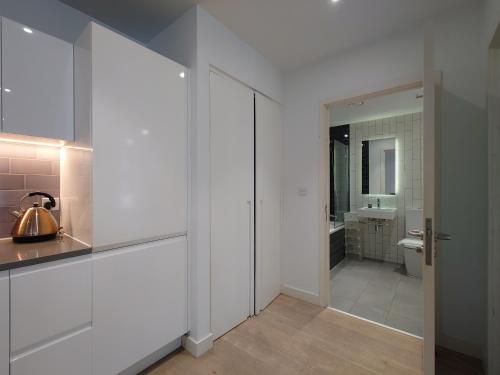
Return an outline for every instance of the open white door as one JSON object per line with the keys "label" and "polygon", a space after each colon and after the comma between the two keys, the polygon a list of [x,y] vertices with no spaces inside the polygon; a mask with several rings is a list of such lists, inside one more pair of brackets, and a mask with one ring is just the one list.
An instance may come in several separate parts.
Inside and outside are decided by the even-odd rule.
{"label": "open white door", "polygon": [[434,70],[433,57],[433,39],[430,33],[426,31],[424,39],[424,99],[423,132],[424,152],[423,156],[424,214],[424,234],[423,267],[424,309],[424,341],[423,364],[425,375],[435,375],[435,352],[436,340],[435,317],[435,267],[437,252],[437,240],[450,240],[449,236],[439,232],[439,228],[435,225],[439,222],[438,202],[439,194],[436,183],[436,174],[439,154],[436,150],[440,147],[439,138],[439,95],[442,80],[441,73]]}

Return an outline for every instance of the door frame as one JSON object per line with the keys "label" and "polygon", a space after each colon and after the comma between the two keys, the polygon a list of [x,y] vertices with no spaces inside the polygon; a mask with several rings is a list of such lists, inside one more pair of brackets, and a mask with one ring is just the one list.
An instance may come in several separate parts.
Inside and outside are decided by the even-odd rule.
{"label": "door frame", "polygon": [[488,328],[487,363],[487,367],[488,373],[494,374],[500,372],[500,359],[497,354],[500,347],[500,320],[495,316],[494,311],[499,311],[500,301],[500,290],[498,286],[500,281],[500,257],[497,250],[500,243],[500,236],[496,229],[500,221],[500,215],[496,209],[499,205],[500,201],[496,197],[499,184],[498,166],[500,162],[498,154],[498,142],[500,135],[496,127],[497,120],[500,120],[500,112],[493,101],[500,97],[500,84],[496,83],[496,79],[500,76],[500,22],[495,31],[488,47],[488,90],[487,94],[488,128],[488,191],[488,220],[489,224],[488,249],[488,304],[487,313],[488,317],[487,324]]}
{"label": "door frame", "polygon": [[336,106],[345,105],[349,103],[364,101],[377,97],[424,87],[423,86],[423,80],[406,82],[380,90],[345,98],[333,99],[325,101],[320,105],[320,156],[319,203],[319,230],[320,242],[319,283],[320,287],[319,296],[320,306],[329,307],[330,286],[329,279],[330,272],[329,265],[329,216],[330,208],[329,149],[329,139],[330,109]]}

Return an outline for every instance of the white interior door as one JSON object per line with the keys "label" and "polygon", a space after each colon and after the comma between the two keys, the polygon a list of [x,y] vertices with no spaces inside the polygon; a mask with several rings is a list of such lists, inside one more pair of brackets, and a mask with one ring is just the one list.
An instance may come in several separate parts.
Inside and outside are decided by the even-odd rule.
{"label": "white interior door", "polygon": [[211,329],[215,340],[248,318],[254,309],[254,274],[253,270],[254,254],[254,94],[252,90],[233,80],[218,73],[210,72],[210,135],[211,239]]}
{"label": "white interior door", "polygon": [[281,162],[282,158],[281,133],[281,109],[279,104],[260,94],[256,94],[255,112],[256,124],[255,128],[256,134],[256,240],[256,314],[262,310],[280,294],[280,245],[281,223]]}
{"label": "white interior door", "polygon": [[424,375],[435,375],[435,346],[436,342],[435,315],[435,265],[437,253],[437,241],[449,239],[447,235],[440,233],[436,224],[439,218],[438,205],[439,192],[436,185],[436,177],[439,153],[437,151],[440,145],[437,140],[439,133],[439,110],[438,101],[441,84],[441,74],[434,70],[433,61],[433,36],[426,32],[424,40],[424,97],[423,138],[424,146],[423,163],[424,207],[424,234],[423,267],[424,309],[424,348],[423,359]]}

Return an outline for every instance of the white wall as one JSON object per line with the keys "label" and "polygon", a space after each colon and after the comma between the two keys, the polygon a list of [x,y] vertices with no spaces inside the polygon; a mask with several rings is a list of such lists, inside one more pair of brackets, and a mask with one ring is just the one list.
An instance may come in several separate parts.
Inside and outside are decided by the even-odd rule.
{"label": "white wall", "polygon": [[[285,172],[284,190],[285,198],[285,218],[282,251],[283,255],[282,270],[283,284],[287,287],[319,298],[319,244],[320,234],[319,219],[320,199],[319,195],[320,161],[320,109],[322,102],[347,98],[396,86],[400,84],[417,81],[421,78],[422,64],[421,58],[422,37],[419,31],[402,34],[303,68],[285,76],[285,113],[284,122]],[[306,195],[299,195],[299,189],[308,191]]]}
{"label": "white wall", "polygon": [[[442,199],[442,230],[451,232],[455,239],[448,244],[443,244],[439,259],[441,274],[438,280],[439,312],[438,326],[440,342],[456,350],[481,356],[485,337],[484,316],[485,257],[486,251],[486,134],[484,110],[484,60],[481,48],[483,8],[475,7],[451,13],[436,20],[436,67],[444,72],[444,88],[442,98],[441,172],[440,187]],[[285,76],[285,222],[283,244],[283,281],[285,285],[313,296],[319,295],[319,264],[320,202],[318,181],[320,177],[320,105],[326,101],[347,98],[422,79],[422,32],[417,30],[413,32],[402,33],[362,48],[348,52],[300,69]],[[300,197],[297,190],[306,188],[308,194]]]}
{"label": "white wall", "polygon": [[[210,335],[210,216],[209,205],[210,201],[209,182],[209,71],[211,66],[217,68],[277,101],[283,101],[282,77],[279,70],[252,48],[236,36],[200,7],[196,6],[189,11],[151,41],[148,46],[190,67],[191,91],[190,97],[192,113],[190,133],[191,179],[189,240],[190,262],[190,323],[191,339],[197,343]],[[194,29],[196,34],[194,39],[192,33]]]}

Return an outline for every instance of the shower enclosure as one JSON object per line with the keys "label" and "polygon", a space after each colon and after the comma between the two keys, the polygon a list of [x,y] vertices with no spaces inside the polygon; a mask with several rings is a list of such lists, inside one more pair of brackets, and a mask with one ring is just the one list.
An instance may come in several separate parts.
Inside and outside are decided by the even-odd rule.
{"label": "shower enclosure", "polygon": [[344,225],[344,214],[350,210],[349,183],[349,125],[330,127],[330,221],[333,228],[338,228]]}

